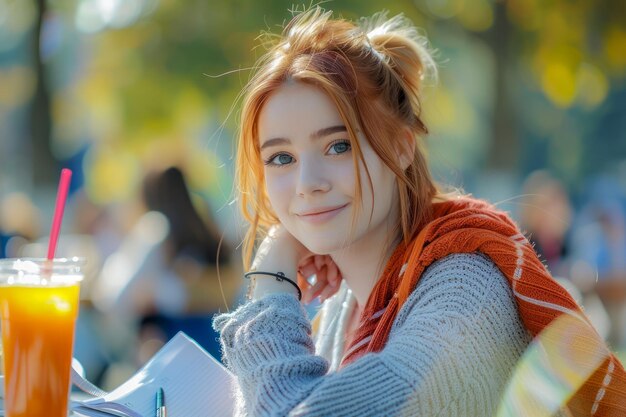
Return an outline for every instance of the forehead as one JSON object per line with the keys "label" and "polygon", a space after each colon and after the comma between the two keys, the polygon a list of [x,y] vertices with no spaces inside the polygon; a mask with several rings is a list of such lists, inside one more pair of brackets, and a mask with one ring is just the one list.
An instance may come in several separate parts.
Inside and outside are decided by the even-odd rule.
{"label": "forehead", "polygon": [[261,110],[258,121],[258,131],[260,141],[274,137],[285,137],[296,139],[300,136],[307,135],[320,129],[343,124],[343,121],[333,101],[324,91],[315,86],[298,82],[284,84],[271,94]]}

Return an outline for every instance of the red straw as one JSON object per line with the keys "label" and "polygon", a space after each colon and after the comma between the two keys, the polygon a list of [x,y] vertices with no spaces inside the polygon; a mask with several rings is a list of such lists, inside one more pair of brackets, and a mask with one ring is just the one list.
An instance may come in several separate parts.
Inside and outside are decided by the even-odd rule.
{"label": "red straw", "polygon": [[62,221],[64,210],[72,174],[72,171],[68,169],[62,169],[57,195],[53,221],[50,236],[47,259],[52,260],[54,259],[57,243]]}

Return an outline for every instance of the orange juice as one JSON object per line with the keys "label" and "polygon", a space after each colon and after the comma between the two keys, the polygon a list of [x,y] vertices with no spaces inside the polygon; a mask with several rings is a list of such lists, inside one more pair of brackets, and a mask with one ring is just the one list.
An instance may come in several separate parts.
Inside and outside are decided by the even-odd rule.
{"label": "orange juice", "polygon": [[0,310],[5,380],[5,412],[8,417],[67,417],[71,364],[75,322],[78,314],[79,280],[68,275],[62,276],[57,273],[56,260],[53,274],[38,271],[22,274],[6,273],[6,260],[0,262]]}

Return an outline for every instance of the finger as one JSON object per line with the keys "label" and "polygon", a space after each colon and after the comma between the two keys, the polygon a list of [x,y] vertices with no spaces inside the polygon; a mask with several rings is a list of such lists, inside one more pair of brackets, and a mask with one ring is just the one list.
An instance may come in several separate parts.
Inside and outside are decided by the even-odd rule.
{"label": "finger", "polygon": [[300,269],[305,267],[314,266],[314,256],[310,255],[312,256],[308,256],[302,259],[298,262],[298,268]]}
{"label": "finger", "polygon": [[340,277],[337,265],[333,262],[329,263],[331,264],[327,264],[328,268],[327,279],[330,286],[336,287],[338,286],[340,279]]}
{"label": "finger", "polygon": [[309,278],[313,275],[317,273],[318,269],[316,267],[313,263],[310,263],[310,264],[302,266],[299,268],[299,272],[305,277],[308,279]]}
{"label": "finger", "polygon": [[316,269],[321,269],[322,267],[325,263],[324,256],[322,255],[316,255],[315,257],[314,255],[315,265],[318,268]]}
{"label": "finger", "polygon": [[321,292],[319,296],[320,302],[322,303],[335,294],[339,289],[337,286],[327,285]]}
{"label": "finger", "polygon": [[316,275],[316,280],[315,284],[308,288],[303,298],[305,299],[305,304],[310,302],[319,295],[319,294],[327,285],[326,273],[327,269],[325,265],[318,271]]}
{"label": "finger", "polygon": [[314,255],[310,254],[308,255],[307,255],[301,259],[300,260],[298,264],[299,267],[314,263]]}
{"label": "finger", "polygon": [[308,280],[306,276],[304,275],[299,271],[298,270],[297,277],[297,283],[301,290],[304,292],[307,290],[310,285]]}
{"label": "finger", "polygon": [[315,285],[309,286],[307,290],[303,293],[303,301],[306,305],[307,304],[314,300],[320,292],[324,289],[326,285],[322,283],[318,282],[317,281]]}

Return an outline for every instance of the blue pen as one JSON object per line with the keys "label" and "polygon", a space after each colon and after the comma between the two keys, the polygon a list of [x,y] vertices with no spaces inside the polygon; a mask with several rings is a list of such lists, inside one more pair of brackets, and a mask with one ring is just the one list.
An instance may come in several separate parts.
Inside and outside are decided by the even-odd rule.
{"label": "blue pen", "polygon": [[156,417],[166,417],[166,410],[165,405],[164,392],[163,388],[159,388],[157,392],[156,399]]}

